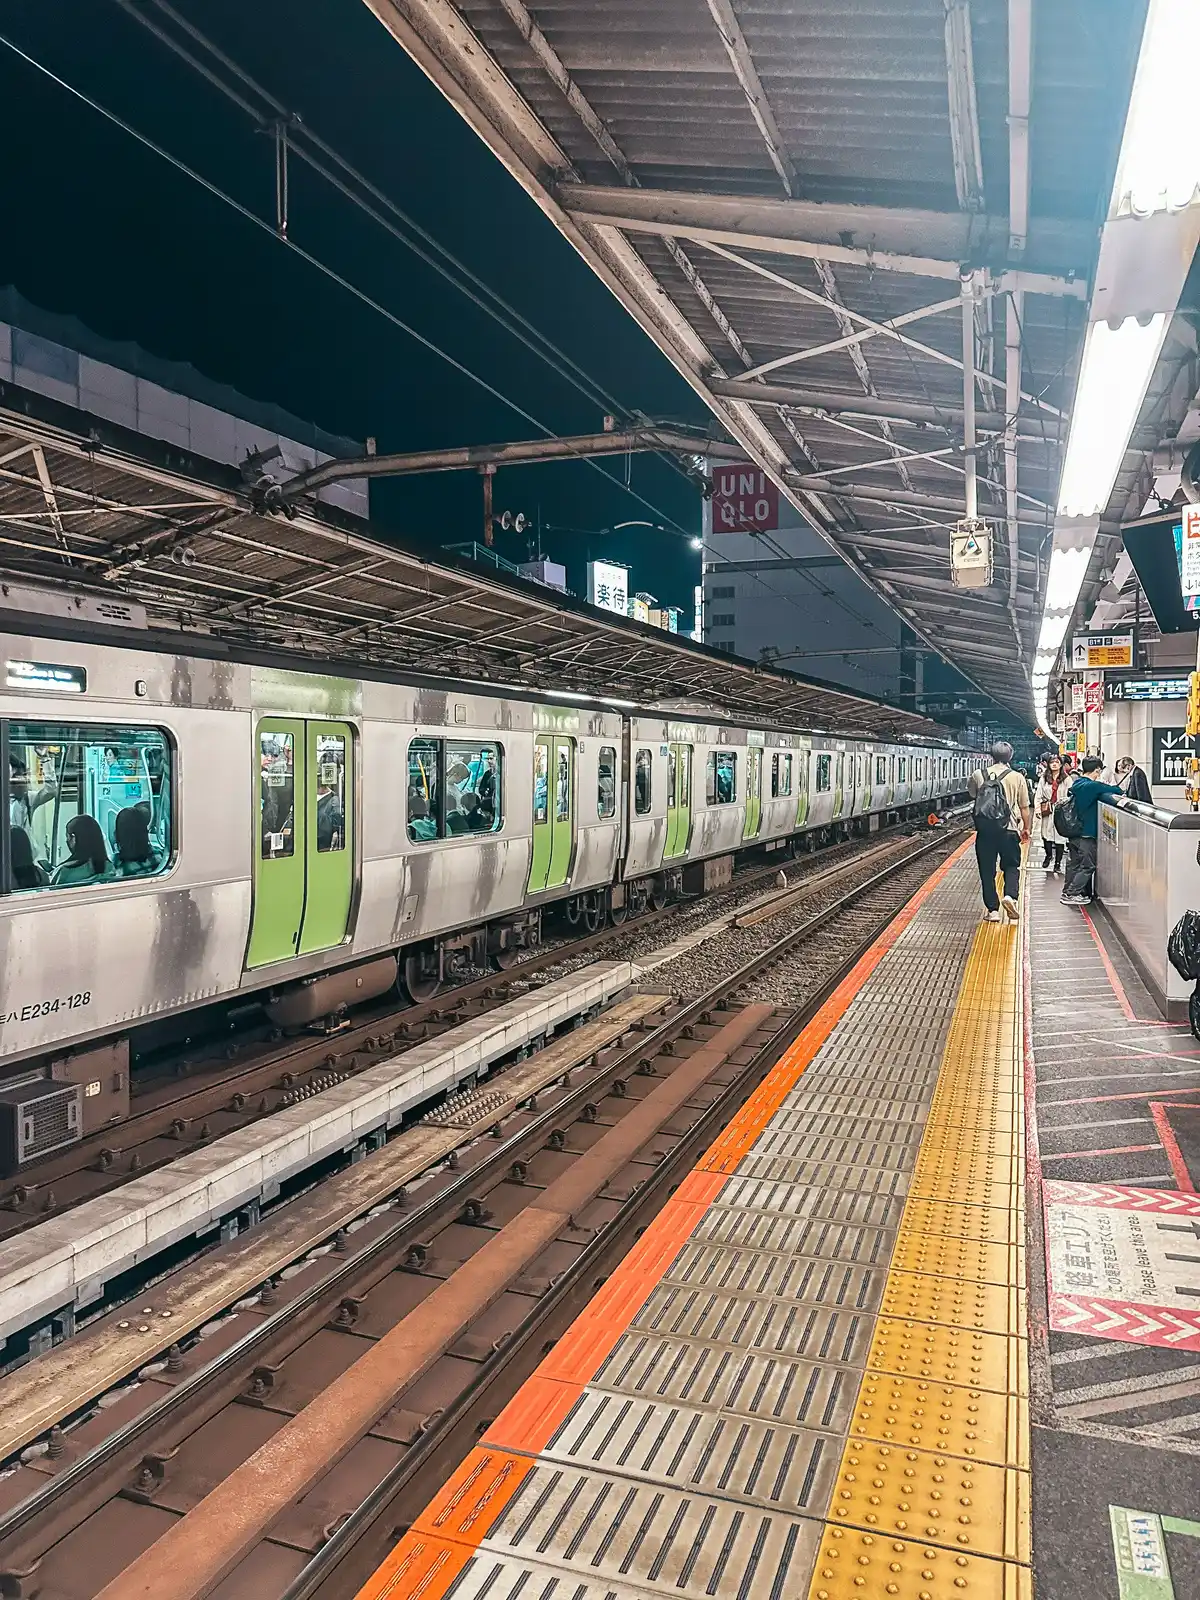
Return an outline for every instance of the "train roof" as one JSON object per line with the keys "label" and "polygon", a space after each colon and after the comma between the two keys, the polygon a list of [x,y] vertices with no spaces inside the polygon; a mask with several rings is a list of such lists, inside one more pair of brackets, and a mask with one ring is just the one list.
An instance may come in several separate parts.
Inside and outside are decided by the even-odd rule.
{"label": "train roof", "polygon": [[[837,729],[838,736],[947,741],[948,730],[919,715],[826,682],[754,664],[595,607],[532,582],[506,579],[465,559],[399,539],[372,537],[360,520],[323,506],[288,517],[258,512],[240,472],[156,441],[0,380],[0,520],[6,524],[4,564],[9,575],[72,598],[71,633],[137,647],[188,651],[383,677],[486,686],[536,698],[574,698],[649,711],[685,703],[708,708],[703,715],[754,727]],[[33,617],[15,593],[8,607],[22,629],[53,633],[64,629],[67,606],[55,617]]]}

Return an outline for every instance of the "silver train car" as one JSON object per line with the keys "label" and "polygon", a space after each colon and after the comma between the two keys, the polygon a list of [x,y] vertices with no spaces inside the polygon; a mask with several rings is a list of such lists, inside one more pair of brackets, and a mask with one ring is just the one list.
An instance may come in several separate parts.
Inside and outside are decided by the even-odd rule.
{"label": "silver train car", "polygon": [[[577,698],[367,674],[346,676],[212,655],[1,633],[0,772],[8,821],[0,849],[0,1096],[10,1084],[61,1081],[81,1086],[70,1139],[127,1111],[131,1041],[160,1022],[208,1007],[260,1005],[277,1027],[301,1027],[395,987],[427,999],[456,969],[489,964],[503,968],[538,942],[547,910],[589,929],[726,881],[745,850],[793,850],[874,827],[886,816],[935,809],[961,794],[980,756],[955,747],[875,744],[809,731],[756,730]],[[24,1151],[52,1148],[28,1120]]]}

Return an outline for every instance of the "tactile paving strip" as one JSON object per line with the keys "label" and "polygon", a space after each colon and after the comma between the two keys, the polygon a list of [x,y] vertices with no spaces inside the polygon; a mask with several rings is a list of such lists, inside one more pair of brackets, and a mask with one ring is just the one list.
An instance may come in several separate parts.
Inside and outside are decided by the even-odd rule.
{"label": "tactile paving strip", "polygon": [[1005,1030],[989,1018],[987,1060],[948,1072],[964,1008],[988,1009],[977,973],[978,902],[973,860],[963,856],[943,870],[783,1058],[634,1249],[362,1594],[394,1600],[531,1600],[643,1600],[668,1593],[684,1600],[790,1600],[802,1594],[1026,1599],[1028,1526],[1020,1239],[1011,1211],[1021,1163],[1019,1084],[996,1082]]}

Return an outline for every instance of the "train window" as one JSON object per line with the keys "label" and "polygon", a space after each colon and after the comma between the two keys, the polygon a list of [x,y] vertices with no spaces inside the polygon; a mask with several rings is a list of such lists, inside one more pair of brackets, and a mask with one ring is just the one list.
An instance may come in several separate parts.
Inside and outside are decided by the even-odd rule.
{"label": "train window", "polygon": [[875,768],[875,785],[880,786],[886,784],[887,778],[887,758],[881,755],[876,757]]}
{"label": "train window", "polygon": [[831,773],[832,757],[827,754],[819,754],[817,761],[817,775],[816,786],[817,792],[828,792],[831,787]]}
{"label": "train window", "polygon": [[260,793],[260,852],[263,860],[287,857],[294,853],[294,737],[291,733],[261,731],[259,735]]}
{"label": "train window", "polygon": [[8,796],[10,890],[17,892],[156,876],[168,868],[172,854],[172,751],[167,735],[157,728],[9,723]]}
{"label": "train window", "polygon": [[612,818],[616,811],[617,772],[616,765],[616,751],[614,747],[601,747],[599,754],[598,777],[597,814],[600,819]]}
{"label": "train window", "polygon": [[706,798],[708,805],[723,805],[735,803],[737,795],[736,764],[737,760],[735,752],[717,751],[709,753],[707,764],[706,783]]}
{"label": "train window", "polygon": [[502,750],[498,744],[478,741],[446,741],[446,832],[451,835],[473,832],[493,832],[499,830],[503,824],[502,789]]}
{"label": "train window", "polygon": [[906,781],[906,758],[900,757],[898,760],[898,781],[902,782]]}
{"label": "train window", "polygon": [[[408,754],[408,835],[413,841],[422,842],[469,833],[497,831],[503,824],[502,789],[502,750],[498,743],[417,738],[410,743]],[[545,820],[545,748],[535,743],[535,761],[541,759],[543,783],[535,786],[535,796],[540,794],[543,810],[541,820]]]}
{"label": "train window", "polygon": [[571,765],[568,742],[560,740],[557,747],[556,808],[555,814],[557,822],[569,818],[571,809]]}
{"label": "train window", "polygon": [[548,821],[549,813],[549,745],[547,741],[535,740],[534,749],[534,822],[541,824]]}
{"label": "train window", "polygon": [[342,735],[318,734],[317,739],[317,776],[316,835],[318,852],[325,853],[344,850],[346,846],[345,811],[346,741]]}
{"label": "train window", "polygon": [[651,811],[653,799],[652,790],[652,753],[650,749],[644,748],[637,751],[635,762],[635,814],[644,815]]}
{"label": "train window", "polygon": [[786,797],[792,794],[792,754],[776,752],[772,760],[771,789],[772,797]]}

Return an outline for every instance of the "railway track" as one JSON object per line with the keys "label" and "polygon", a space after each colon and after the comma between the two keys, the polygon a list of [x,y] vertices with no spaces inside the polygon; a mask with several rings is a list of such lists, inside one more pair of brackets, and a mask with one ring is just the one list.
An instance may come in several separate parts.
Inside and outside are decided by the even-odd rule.
{"label": "railway track", "polygon": [[[579,967],[619,945],[623,955],[651,948],[666,926],[694,927],[717,920],[758,893],[780,870],[777,864],[740,873],[732,886],[696,902],[678,903],[621,926],[553,943],[504,973],[492,973],[448,989],[429,1002],[400,1006],[375,1003],[339,1033],[231,1045],[219,1061],[183,1052],[172,1071],[160,1070],[140,1088],[128,1119],[0,1180],[0,1242],[82,1202],[114,1191],[132,1177],[150,1172],[286,1106],[369,1069],[405,1047],[435,1037],[556,976]],[[904,838],[892,835],[878,842],[836,845],[792,868],[795,893],[820,883],[904,846]]]}
{"label": "railway track", "polygon": [[[914,888],[959,841],[949,830],[912,850],[898,851],[852,887],[817,889],[800,902],[791,891],[718,951],[691,952],[683,995],[644,996],[625,1033],[566,1074],[537,1055],[513,1070],[507,1109],[460,1108],[474,1133],[447,1126],[432,1178],[333,1238],[331,1247],[270,1279],[264,1295],[244,1296],[235,1312],[209,1323],[206,1336],[181,1341],[100,1409],[76,1404],[0,1484],[0,1593],[88,1600],[119,1573],[166,1529],[199,1542],[194,1565],[174,1552],[149,1591],[164,1598],[203,1592],[177,1580],[198,1569],[225,1574],[222,1596],[330,1600],[351,1595],[408,1520],[566,1327],[687,1171]],[[38,1386],[38,1362],[0,1383],[0,1417]],[[248,1492],[257,1454],[270,1444],[270,1495]],[[76,1342],[75,1401],[89,1369],[86,1332]],[[230,1255],[215,1250],[203,1264],[208,1284],[229,1270]],[[400,1135],[375,1160],[417,1135],[429,1139],[433,1123]]]}

